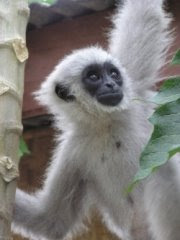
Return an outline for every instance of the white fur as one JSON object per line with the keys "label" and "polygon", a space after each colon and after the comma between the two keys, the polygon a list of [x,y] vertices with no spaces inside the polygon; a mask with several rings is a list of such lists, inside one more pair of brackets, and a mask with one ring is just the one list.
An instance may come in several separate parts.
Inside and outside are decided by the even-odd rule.
{"label": "white fur", "polygon": [[145,205],[149,223],[150,225],[150,229],[152,233],[155,240],[178,240],[180,236],[180,178],[179,180],[180,174],[180,155],[176,155],[176,156],[172,158],[169,162],[158,171],[153,174],[148,180],[145,191]]}
{"label": "white fur", "polygon": [[[42,85],[36,96],[40,103],[46,106],[50,112],[54,115],[56,127],[63,130],[63,134],[57,137],[57,145],[54,151],[51,164],[47,171],[44,187],[32,196],[17,189],[13,229],[33,239],[63,239],[78,230],[84,216],[88,215],[88,211],[92,206],[96,206],[103,216],[107,225],[123,240],[134,239],[130,232],[133,213],[133,209],[124,192],[138,169],[138,162],[140,154],[151,133],[151,126],[147,119],[152,111],[152,105],[134,101],[135,98],[144,97],[148,98],[152,86],[157,80],[157,73],[164,61],[164,54],[167,50],[169,41],[167,29],[169,21],[165,16],[162,6],[162,0],[126,0],[122,9],[120,5],[114,18],[114,27],[110,35],[110,46],[108,52],[97,46],[75,51],[60,62]],[[107,107],[100,104],[83,89],[81,75],[84,68],[92,63],[103,63],[107,61],[111,62],[120,70],[123,80],[123,100],[115,107]],[[56,83],[63,83],[77,99],[71,102],[66,102],[57,97],[54,91]],[[131,196],[134,200],[142,194],[138,187]],[[160,236],[157,240],[162,240]]]}

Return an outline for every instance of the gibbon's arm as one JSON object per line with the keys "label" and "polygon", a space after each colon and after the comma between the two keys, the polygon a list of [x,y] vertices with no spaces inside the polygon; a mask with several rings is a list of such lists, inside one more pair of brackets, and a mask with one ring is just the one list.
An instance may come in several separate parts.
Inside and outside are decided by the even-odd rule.
{"label": "gibbon's arm", "polygon": [[176,154],[172,159],[158,170],[159,171],[154,172],[148,181],[145,188],[145,193],[144,200],[148,223],[153,236],[153,239],[158,240],[180,240],[180,197],[179,184],[180,170],[179,166],[180,160],[180,154]]}
{"label": "gibbon's arm", "polygon": [[119,5],[117,12],[113,19],[114,27],[110,33],[109,44],[109,49],[112,55],[118,58],[127,71],[132,80],[137,83],[135,87],[138,91],[145,90],[153,86],[154,83],[157,82],[157,75],[158,71],[164,63],[166,54],[171,41],[170,35],[167,29],[171,19],[167,17],[163,9],[163,0],[124,0],[123,6]]}
{"label": "gibbon's arm", "polygon": [[85,200],[87,207],[86,188],[86,183],[82,176],[81,172],[74,165],[72,161],[69,162],[66,157],[66,161],[60,166],[60,158],[61,154],[55,158],[47,172],[47,178],[44,185],[43,189],[32,195],[24,192],[18,189],[16,193],[14,213],[13,224],[13,229],[16,233],[20,233],[24,236],[30,237],[32,239],[41,239],[41,237],[45,237],[52,240],[57,239],[62,239],[69,231],[74,229],[73,228],[80,218],[83,213],[84,205]]}

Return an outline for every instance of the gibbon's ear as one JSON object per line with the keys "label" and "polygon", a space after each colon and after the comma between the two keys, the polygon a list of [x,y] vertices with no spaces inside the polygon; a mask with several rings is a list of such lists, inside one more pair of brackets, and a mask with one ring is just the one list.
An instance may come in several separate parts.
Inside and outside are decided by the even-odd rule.
{"label": "gibbon's ear", "polygon": [[65,86],[58,83],[58,84],[55,85],[55,92],[58,97],[67,102],[71,102],[75,100],[75,96],[69,93],[71,92],[69,91],[68,87],[65,87]]}

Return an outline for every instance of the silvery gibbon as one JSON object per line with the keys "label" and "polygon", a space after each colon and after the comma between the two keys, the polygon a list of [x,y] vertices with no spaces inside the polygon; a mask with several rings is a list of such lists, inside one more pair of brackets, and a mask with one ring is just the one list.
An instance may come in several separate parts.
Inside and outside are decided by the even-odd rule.
{"label": "silvery gibbon", "polygon": [[122,4],[118,5],[116,13],[113,18],[113,27],[109,34],[109,46],[106,51],[97,45],[74,51],[60,62],[42,84],[40,88],[36,93],[36,99],[42,104],[46,106],[50,113],[54,115],[55,126],[59,129],[63,130],[63,134],[57,136],[57,142],[50,166],[47,170],[43,187],[34,194],[29,194],[17,189],[16,194],[13,223],[14,230],[31,239],[47,239],[54,240],[67,238],[81,227],[82,220],[87,216],[92,206],[97,208],[109,228],[115,232],[121,240],[132,240],[131,228],[133,215],[133,204],[139,196],[144,200],[148,223],[155,240],[180,240],[180,205],[179,198],[180,190],[176,182],[178,161],[169,162],[151,177],[145,187],[145,192],[138,186],[128,198],[124,191],[133,178],[138,168],[138,163],[141,152],[148,140],[152,131],[152,127],[148,119],[154,108],[151,103],[138,102],[133,99],[149,99],[152,94],[152,87],[158,80],[158,73],[165,61],[165,57],[172,38],[168,30],[170,19],[165,12],[162,0],[125,0]]}

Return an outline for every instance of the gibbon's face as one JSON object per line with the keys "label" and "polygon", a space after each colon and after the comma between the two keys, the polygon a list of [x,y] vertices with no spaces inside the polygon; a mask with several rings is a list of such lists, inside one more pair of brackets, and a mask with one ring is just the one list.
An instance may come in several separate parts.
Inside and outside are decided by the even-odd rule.
{"label": "gibbon's face", "polygon": [[107,106],[115,106],[119,104],[123,97],[122,87],[123,81],[120,72],[116,66],[109,62],[105,62],[105,63],[101,65],[99,64],[94,64],[87,66],[84,70],[82,74],[82,82],[86,91],[100,103]]}
{"label": "gibbon's face", "polygon": [[127,108],[129,105],[129,101],[131,98],[131,85],[130,80],[126,73],[125,69],[120,65],[119,61],[110,55],[109,53],[98,47],[89,47],[81,50],[77,50],[63,59],[55,68],[41,86],[40,90],[36,92],[36,98],[42,105],[46,105],[52,114],[61,114],[62,111],[71,115],[76,112],[76,115],[82,112],[83,108],[85,112],[94,113],[120,111]]}
{"label": "gibbon's face", "polygon": [[[85,90],[89,94],[94,98],[100,103],[107,106],[114,106],[118,105],[121,101],[123,97],[123,93],[122,89],[123,81],[121,74],[118,68],[110,62],[106,62],[102,64],[96,64],[98,63],[91,64],[85,68],[82,72],[81,79],[83,86]],[[57,84],[55,88],[55,92],[59,98],[63,99],[65,101],[74,101],[76,97],[69,93],[67,88],[63,88],[65,87],[60,84]]]}

